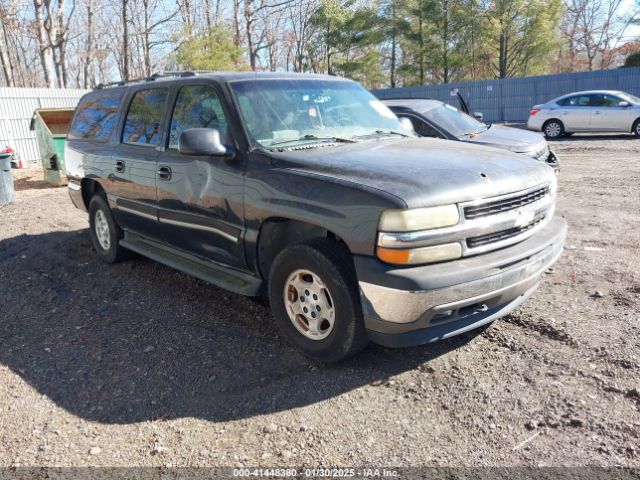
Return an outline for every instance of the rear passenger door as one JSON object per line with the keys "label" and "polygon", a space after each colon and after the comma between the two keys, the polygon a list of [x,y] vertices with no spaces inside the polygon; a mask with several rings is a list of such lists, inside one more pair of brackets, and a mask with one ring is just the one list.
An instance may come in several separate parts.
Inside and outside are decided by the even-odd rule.
{"label": "rear passenger door", "polygon": [[120,142],[116,147],[112,156],[112,177],[114,181],[110,199],[116,206],[114,213],[119,224],[125,229],[150,238],[161,238],[161,233],[158,218],[158,206],[156,190],[157,163],[162,135],[163,121],[166,115],[169,88],[140,88],[130,93],[128,108],[121,123],[121,132]]}
{"label": "rear passenger door", "polygon": [[566,98],[558,102],[560,106],[559,113],[559,119],[562,121],[566,131],[574,132],[575,131],[586,131],[590,129],[591,123],[591,114],[593,109],[591,105],[591,96],[582,94]]}
{"label": "rear passenger door", "polygon": [[233,267],[245,267],[244,249],[242,241],[244,228],[243,221],[243,197],[244,157],[239,153],[233,160],[219,157],[182,155],[178,150],[180,134],[188,128],[215,128],[219,130],[222,143],[235,146],[228,123],[230,115],[218,85],[213,83],[180,84],[174,93],[173,107],[168,125],[164,152],[160,154],[158,165],[159,173],[157,187],[159,206],[159,217],[165,242],[186,252]]}

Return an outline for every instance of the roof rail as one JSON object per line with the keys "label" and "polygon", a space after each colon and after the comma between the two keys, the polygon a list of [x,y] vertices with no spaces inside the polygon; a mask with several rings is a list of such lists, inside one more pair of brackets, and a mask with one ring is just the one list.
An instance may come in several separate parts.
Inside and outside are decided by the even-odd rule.
{"label": "roof rail", "polygon": [[163,72],[155,73],[145,78],[132,79],[127,81],[122,80],[113,82],[101,83],[94,88],[98,89],[102,89],[112,87],[129,85],[130,84],[146,82],[151,82],[159,79],[166,78],[177,77],[182,78],[196,76],[200,72],[190,71],[169,71],[167,72]]}

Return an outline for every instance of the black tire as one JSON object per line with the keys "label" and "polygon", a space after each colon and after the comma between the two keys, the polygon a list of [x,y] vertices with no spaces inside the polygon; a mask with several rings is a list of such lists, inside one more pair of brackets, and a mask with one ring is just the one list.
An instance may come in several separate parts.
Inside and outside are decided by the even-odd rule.
{"label": "black tire", "polygon": [[556,139],[561,137],[564,133],[564,126],[560,120],[552,119],[547,121],[543,124],[542,131],[547,139]]}
{"label": "black tire", "polygon": [[[119,241],[124,235],[122,230],[115,221],[108,203],[102,195],[98,194],[92,197],[89,206],[89,214],[90,234],[94,248],[102,260],[108,263],[116,263],[126,259],[131,256],[130,252],[119,245]],[[104,241],[101,244],[96,228],[96,223],[100,223],[103,225],[100,221],[97,222],[96,217],[103,215],[104,220],[108,229],[106,233],[108,237],[108,248],[105,248]]]}
{"label": "black tire", "polygon": [[633,128],[633,132],[636,136],[636,137],[640,138],[640,118],[634,122]]}
{"label": "black tire", "polygon": [[[289,246],[276,256],[269,273],[269,293],[270,305],[278,327],[290,343],[302,351],[306,356],[315,361],[325,363],[334,363],[354,355],[366,347],[368,340],[364,324],[357,281],[350,253],[336,241],[322,238],[303,244]],[[317,276],[325,284],[334,313],[332,327],[325,329],[326,337],[319,339],[310,338],[300,330],[305,328],[306,315],[296,315],[298,327],[289,315],[285,301],[285,288],[289,279],[298,270],[306,270]],[[305,299],[304,292],[291,303],[305,302],[313,302],[311,296]],[[315,315],[315,311],[312,307],[309,315]],[[323,319],[321,323],[327,325],[329,321]],[[301,304],[301,309],[304,304],[313,307],[313,303]]]}

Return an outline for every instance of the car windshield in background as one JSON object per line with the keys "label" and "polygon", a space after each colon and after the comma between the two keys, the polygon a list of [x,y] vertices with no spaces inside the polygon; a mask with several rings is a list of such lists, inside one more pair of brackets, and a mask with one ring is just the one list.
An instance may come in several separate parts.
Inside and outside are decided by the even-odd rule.
{"label": "car windshield in background", "polygon": [[348,142],[365,140],[382,136],[393,136],[410,134],[388,108],[362,87],[352,82],[333,80],[254,80],[235,82],[231,84],[251,141],[265,147],[280,146],[301,143],[316,143],[320,141]]}
{"label": "car windshield in background", "polygon": [[433,123],[447,130],[457,137],[480,133],[487,130],[488,126],[454,107],[447,104],[443,104],[423,113],[424,116]]}
{"label": "car windshield in background", "polygon": [[619,95],[625,99],[625,100],[629,100],[633,103],[640,105],[640,97],[638,97],[636,96],[625,92],[621,95]]}

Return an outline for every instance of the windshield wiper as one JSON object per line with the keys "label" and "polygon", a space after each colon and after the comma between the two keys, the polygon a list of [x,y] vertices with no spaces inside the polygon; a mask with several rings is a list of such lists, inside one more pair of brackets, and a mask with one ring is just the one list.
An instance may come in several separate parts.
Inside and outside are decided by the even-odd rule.
{"label": "windshield wiper", "polygon": [[390,130],[388,131],[381,130],[377,130],[368,134],[355,135],[351,138],[364,138],[376,136],[391,135],[396,135],[404,137],[409,137],[409,135],[404,133]]}
{"label": "windshield wiper", "polygon": [[354,139],[332,136],[320,137],[310,134],[308,134],[301,137],[284,140],[278,141],[270,144],[269,147],[291,143],[300,142],[309,140],[316,141],[323,141],[328,140],[333,142],[348,143],[357,143]]}

